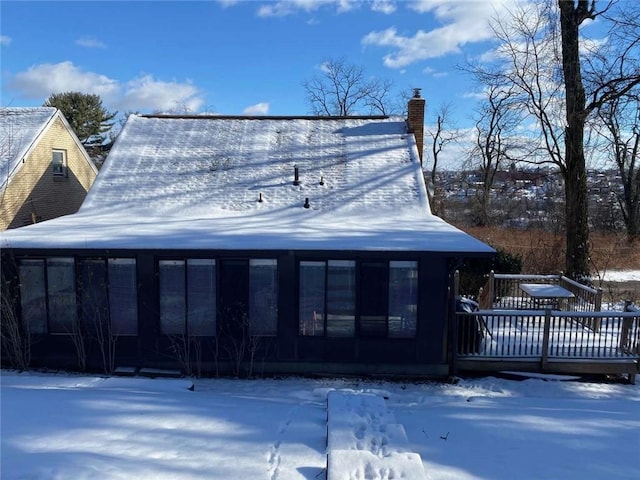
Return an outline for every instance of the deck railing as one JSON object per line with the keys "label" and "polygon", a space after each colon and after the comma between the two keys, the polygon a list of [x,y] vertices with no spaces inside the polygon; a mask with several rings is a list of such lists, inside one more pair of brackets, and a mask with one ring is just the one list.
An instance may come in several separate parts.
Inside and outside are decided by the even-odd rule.
{"label": "deck railing", "polygon": [[[640,360],[640,311],[620,312],[578,312],[527,310],[481,310],[476,312],[457,312],[457,352],[458,358],[494,359],[507,357],[512,360],[517,358],[540,361],[542,368],[551,359],[565,359],[601,361],[624,360]],[[601,327],[597,332],[585,325],[585,319],[596,319]]]}
{"label": "deck railing", "polygon": [[[498,274],[491,272],[485,285],[479,292],[478,301],[480,310],[475,312],[457,312],[455,316],[456,354],[454,365],[462,364],[465,369],[492,371],[509,365],[513,368],[525,367],[533,371],[566,371],[588,373],[624,373],[633,383],[640,363],[640,310],[630,305],[624,312],[601,311],[602,291],[576,282],[562,275],[536,275]],[[532,283],[558,285],[574,294],[571,298],[534,299],[521,289],[519,285]],[[458,296],[457,282],[454,287]]]}
{"label": "deck railing", "polygon": [[[540,306],[540,302],[533,299],[520,290],[519,285],[525,283],[532,283],[553,284],[561,286],[573,293],[574,297],[562,300],[561,310],[577,312],[596,312],[601,310],[603,289],[593,288],[575,281],[563,275],[541,275],[531,274],[527,275],[517,274],[499,274],[492,271],[489,275],[484,287],[479,291],[478,300],[481,309],[533,309]],[[597,323],[585,318],[588,327],[595,329],[599,327]],[[551,304],[547,307],[559,307]]]}

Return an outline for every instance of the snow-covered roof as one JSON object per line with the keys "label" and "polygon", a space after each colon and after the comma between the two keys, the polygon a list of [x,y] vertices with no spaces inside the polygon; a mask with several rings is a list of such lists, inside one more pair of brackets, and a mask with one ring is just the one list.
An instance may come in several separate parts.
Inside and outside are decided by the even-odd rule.
{"label": "snow-covered roof", "polygon": [[[93,248],[372,250],[473,252],[494,252],[491,248],[431,214],[414,137],[407,133],[406,121],[399,117],[359,117],[347,118],[297,117],[135,116],[129,118],[88,195],[78,213],[4,233],[3,245],[17,247]],[[294,174],[297,167],[299,184],[294,184]],[[310,208],[303,208],[307,198]]]}
{"label": "snow-covered roof", "polygon": [[28,152],[39,135],[45,128],[58,110],[53,107],[1,107],[0,112],[0,188],[2,188],[7,180],[21,164],[21,160]]}

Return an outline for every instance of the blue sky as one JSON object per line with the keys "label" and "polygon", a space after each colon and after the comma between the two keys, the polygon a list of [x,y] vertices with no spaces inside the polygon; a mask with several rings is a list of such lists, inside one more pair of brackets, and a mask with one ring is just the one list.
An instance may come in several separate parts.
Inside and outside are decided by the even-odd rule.
{"label": "blue sky", "polygon": [[473,87],[456,66],[492,48],[487,20],[505,7],[503,1],[470,0],[466,1],[438,0],[408,1],[295,0],[287,1],[153,1],[65,2],[1,1],[1,106],[38,106],[52,93],[73,90],[99,94],[108,110],[150,112],[157,111],[208,112],[224,114],[301,115],[310,113],[302,83],[319,74],[322,60],[340,58],[363,67],[369,75],[392,80],[399,91],[421,86],[430,115],[443,103],[450,103],[461,126],[470,123],[471,108],[469,98]]}

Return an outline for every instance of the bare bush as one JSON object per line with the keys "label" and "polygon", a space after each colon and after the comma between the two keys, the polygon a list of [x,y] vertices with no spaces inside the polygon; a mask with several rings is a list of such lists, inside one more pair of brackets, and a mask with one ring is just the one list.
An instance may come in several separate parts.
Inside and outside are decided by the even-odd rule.
{"label": "bare bush", "polygon": [[1,325],[0,333],[2,352],[2,356],[6,358],[11,366],[22,371],[28,369],[31,361],[31,353],[32,339],[30,330],[27,325],[23,324],[17,314],[17,298],[11,295],[11,290],[3,280],[2,289],[0,296],[0,327]]}
{"label": "bare bush", "polygon": [[86,371],[87,363],[86,336],[79,319],[75,319],[69,331],[67,332],[76,352],[76,357],[78,369],[82,372]]}
{"label": "bare bush", "polygon": [[171,351],[180,365],[181,369],[185,375],[200,377],[202,374],[202,337],[182,335],[169,335],[169,339],[171,344]]}

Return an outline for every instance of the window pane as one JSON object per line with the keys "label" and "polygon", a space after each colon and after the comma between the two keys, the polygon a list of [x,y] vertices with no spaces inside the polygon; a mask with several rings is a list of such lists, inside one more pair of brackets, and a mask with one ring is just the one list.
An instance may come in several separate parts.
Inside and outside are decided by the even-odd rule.
{"label": "window pane", "polygon": [[299,312],[299,331],[300,335],[311,336],[320,336],[324,335],[324,311],[325,289],[325,262],[300,262],[300,273]]}
{"label": "window pane", "polygon": [[418,285],[418,275],[417,262],[413,261],[392,261],[390,264],[389,305],[389,337],[394,338],[414,338],[416,335],[417,313]]}
{"label": "window pane", "polygon": [[53,175],[65,175],[65,156],[63,151],[52,151],[52,157]]}
{"label": "window pane", "polygon": [[159,285],[160,307],[160,329],[161,333],[171,335],[184,335],[186,332],[185,317],[186,313],[185,292],[185,261],[167,260],[159,262]]}
{"label": "window pane", "polygon": [[77,312],[75,286],[74,258],[47,258],[47,281],[49,316],[49,329],[50,333],[73,333],[76,327],[77,317]]}
{"label": "window pane", "polygon": [[327,282],[327,336],[353,336],[355,332],[355,313],[356,297],[355,278],[356,274],[355,265],[355,261],[332,261],[328,261]]}
{"label": "window pane", "polygon": [[188,334],[194,336],[216,336],[216,264],[214,259],[191,259],[187,261],[187,276]]}
{"label": "window pane", "polygon": [[114,334],[119,335],[137,335],[138,329],[136,265],[135,259],[121,258],[113,258],[108,260],[109,290],[109,308],[112,327]]}
{"label": "window pane", "polygon": [[80,281],[79,294],[83,323],[90,332],[102,332],[109,326],[108,317],[107,273],[106,262],[102,259],[84,259],[80,261],[79,268]]}
{"label": "window pane", "polygon": [[25,330],[31,334],[47,334],[46,302],[44,260],[23,260],[19,261],[19,272],[22,320]]}
{"label": "window pane", "polygon": [[249,265],[250,265],[249,278],[249,311],[250,335],[277,335],[277,320],[278,316],[277,301],[277,260],[273,259],[263,260],[251,259]]}

